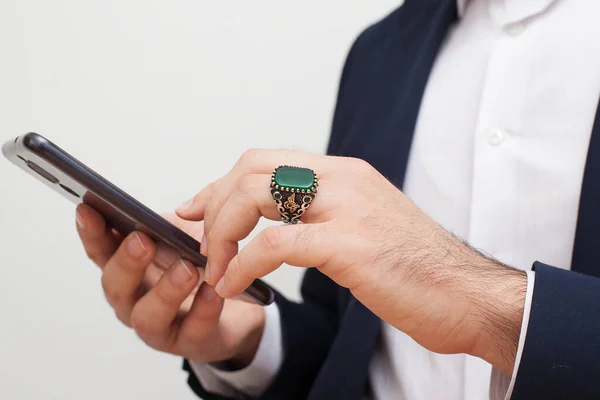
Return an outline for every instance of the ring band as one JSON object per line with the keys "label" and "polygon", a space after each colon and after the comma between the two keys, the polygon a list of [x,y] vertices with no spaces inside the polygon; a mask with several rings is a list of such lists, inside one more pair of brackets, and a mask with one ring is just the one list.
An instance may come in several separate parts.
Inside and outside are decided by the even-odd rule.
{"label": "ring band", "polygon": [[312,169],[283,165],[276,168],[272,173],[270,189],[283,223],[296,224],[305,211],[310,205],[317,194],[318,180],[315,173]]}

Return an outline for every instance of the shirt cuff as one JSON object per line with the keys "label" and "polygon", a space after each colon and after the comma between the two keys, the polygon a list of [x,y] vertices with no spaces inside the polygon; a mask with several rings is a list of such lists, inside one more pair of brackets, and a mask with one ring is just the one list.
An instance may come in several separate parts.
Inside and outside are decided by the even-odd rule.
{"label": "shirt cuff", "polygon": [[208,392],[223,396],[234,397],[240,394],[252,397],[258,397],[264,393],[278,372],[283,361],[283,352],[280,314],[277,305],[274,303],[265,307],[265,327],[255,356],[252,362],[245,368],[233,371],[227,371],[205,363],[190,361],[190,365],[203,388]]}
{"label": "shirt cuff", "polygon": [[490,384],[490,400],[508,400],[511,398],[517,375],[522,355],[529,322],[533,294],[533,290],[535,282],[535,271],[526,271],[527,275],[527,287],[522,322],[518,347],[512,374],[512,378],[508,377],[501,371],[494,367],[492,368]]}

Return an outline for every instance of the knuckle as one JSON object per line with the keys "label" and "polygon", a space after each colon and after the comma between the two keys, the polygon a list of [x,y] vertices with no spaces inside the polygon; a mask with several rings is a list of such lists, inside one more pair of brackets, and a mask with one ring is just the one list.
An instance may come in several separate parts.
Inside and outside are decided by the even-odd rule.
{"label": "knuckle", "polygon": [[153,333],[152,325],[145,316],[139,313],[134,311],[131,315],[130,320],[130,324],[139,337],[146,341],[146,344],[148,339]]}
{"label": "knuckle", "polygon": [[200,191],[193,196],[192,200],[192,204],[195,205],[200,205],[204,203],[209,199],[210,199],[212,194],[213,194],[216,187],[216,185],[218,181],[215,181],[209,184]]}
{"label": "knuckle", "polygon": [[249,163],[251,163],[255,160],[256,160],[260,153],[260,149],[249,149],[245,151],[244,151],[239,160],[240,165],[245,165]]}
{"label": "knuckle", "polygon": [[126,326],[130,328],[132,328],[132,327],[130,319],[128,315],[124,315],[121,313],[115,310],[115,315],[118,320]]}
{"label": "knuckle", "polygon": [[85,251],[87,258],[96,264],[96,265],[101,266],[101,259],[100,255],[96,250],[88,249],[86,247]]}
{"label": "knuckle", "polygon": [[301,248],[306,248],[310,247],[311,243],[318,241],[322,238],[324,231],[324,226],[314,226],[311,230],[307,229],[303,229],[298,231],[294,239],[294,243],[296,247]]}
{"label": "knuckle", "polygon": [[180,296],[174,288],[169,284],[163,281],[163,285],[160,284],[155,287],[155,294],[159,301],[165,304],[170,305],[179,305],[180,301]]}
{"label": "knuckle", "polygon": [[[201,340],[198,334],[195,330],[191,329],[183,329],[179,332],[178,339],[178,344],[184,353],[188,351],[199,346],[203,343],[199,343]],[[206,327],[202,328],[206,330]]]}
{"label": "knuckle", "polygon": [[249,190],[246,188],[238,188],[233,191],[233,192],[231,196],[231,201],[233,201],[233,204],[237,205],[238,207],[241,205],[245,205],[248,203],[248,199],[250,198]]}
{"label": "knuckle", "polygon": [[268,228],[263,230],[259,236],[259,244],[265,252],[272,252],[276,251],[280,248],[281,244],[281,236],[280,231],[276,227]]}
{"label": "knuckle", "polygon": [[241,178],[239,186],[239,190],[240,190],[245,194],[250,194],[256,191],[257,187],[257,180],[255,175],[248,175]]}
{"label": "knuckle", "polygon": [[101,280],[101,284],[106,298],[110,305],[114,305],[119,303],[122,297],[118,289],[108,277],[106,274],[103,274]]}
{"label": "knuckle", "polygon": [[358,171],[364,172],[372,170],[373,168],[368,162],[362,159],[358,158],[350,157],[352,158],[348,158],[348,162],[349,162],[352,168]]}

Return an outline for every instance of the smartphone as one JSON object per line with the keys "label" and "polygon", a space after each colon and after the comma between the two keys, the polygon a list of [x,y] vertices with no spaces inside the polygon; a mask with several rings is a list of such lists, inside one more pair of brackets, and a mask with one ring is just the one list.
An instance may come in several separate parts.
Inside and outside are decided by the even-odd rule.
{"label": "smartphone", "polygon": [[[47,139],[36,133],[28,133],[2,144],[2,152],[7,159],[76,204],[84,202],[102,214],[109,225],[124,236],[134,231],[140,231],[147,234],[161,246],[165,246],[172,251],[200,268],[206,267],[206,257],[200,254],[200,243],[196,240],[129,195]],[[258,279],[252,284],[238,299],[267,306],[274,301],[274,293],[268,286]]]}

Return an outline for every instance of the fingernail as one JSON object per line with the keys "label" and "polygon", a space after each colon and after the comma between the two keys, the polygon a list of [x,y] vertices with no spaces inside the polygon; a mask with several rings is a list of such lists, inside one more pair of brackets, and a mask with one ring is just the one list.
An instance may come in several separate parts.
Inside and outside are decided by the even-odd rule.
{"label": "fingernail", "polygon": [[171,278],[174,283],[178,285],[182,285],[188,282],[192,277],[192,272],[190,268],[183,260],[179,260],[176,264],[174,269],[171,275]]}
{"label": "fingernail", "polygon": [[135,257],[140,257],[144,255],[147,251],[147,250],[137,232],[134,232],[134,233],[130,238],[127,245],[128,246],[128,250],[131,255]]}
{"label": "fingernail", "polygon": [[213,287],[206,283],[203,283],[200,289],[201,291],[200,295],[201,299],[205,300],[206,301],[210,301],[214,299],[217,295]]}
{"label": "fingernail", "polygon": [[191,205],[193,201],[193,198],[188,200],[187,201],[176,208],[176,211],[179,212],[185,212]]}
{"label": "fingernail", "polygon": [[85,224],[83,218],[80,214],[78,210],[76,212],[76,223],[79,230],[85,230]]}
{"label": "fingernail", "polygon": [[222,277],[217,284],[215,288],[216,293],[217,292],[221,292],[223,289],[225,285],[225,277]]}

